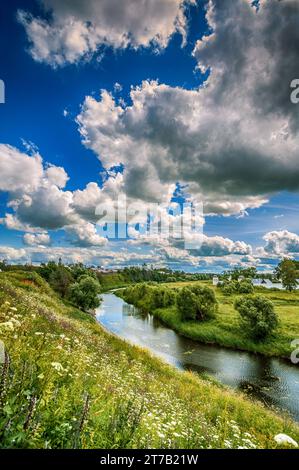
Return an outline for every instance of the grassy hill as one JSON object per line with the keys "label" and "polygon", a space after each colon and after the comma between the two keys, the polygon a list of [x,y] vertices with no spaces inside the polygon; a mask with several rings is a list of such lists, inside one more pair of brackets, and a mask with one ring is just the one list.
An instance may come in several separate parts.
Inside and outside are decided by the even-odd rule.
{"label": "grassy hill", "polygon": [[229,448],[276,448],[274,437],[277,433],[286,433],[299,442],[299,428],[286,417],[279,417],[259,404],[253,402],[239,394],[204,380],[191,373],[182,373],[154,358],[146,351],[128,344],[106,333],[92,317],[61,301],[44,280],[34,273],[20,272],[0,273],[0,337],[4,343],[6,352],[4,362],[0,367],[0,447],[5,448]]}

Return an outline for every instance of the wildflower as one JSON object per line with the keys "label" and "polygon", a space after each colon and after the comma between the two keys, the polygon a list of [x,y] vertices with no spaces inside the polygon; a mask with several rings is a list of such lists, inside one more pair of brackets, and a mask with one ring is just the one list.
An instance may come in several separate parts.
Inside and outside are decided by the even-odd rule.
{"label": "wildflower", "polygon": [[274,440],[275,440],[277,444],[282,445],[288,444],[294,446],[294,447],[298,447],[298,444],[294,439],[287,435],[282,433],[275,435]]}
{"label": "wildflower", "polygon": [[10,307],[10,310],[16,312],[17,312],[17,308],[15,307]]}
{"label": "wildflower", "polygon": [[61,363],[56,362],[52,362],[51,365],[55,370],[59,371],[63,371],[64,369]]}
{"label": "wildflower", "polygon": [[8,322],[4,322],[0,324],[0,329],[13,331],[14,329],[14,325],[12,321],[6,321]]}
{"label": "wildflower", "polygon": [[20,321],[13,317],[12,319],[11,317],[11,321],[15,324],[16,327],[20,327],[21,325]]}

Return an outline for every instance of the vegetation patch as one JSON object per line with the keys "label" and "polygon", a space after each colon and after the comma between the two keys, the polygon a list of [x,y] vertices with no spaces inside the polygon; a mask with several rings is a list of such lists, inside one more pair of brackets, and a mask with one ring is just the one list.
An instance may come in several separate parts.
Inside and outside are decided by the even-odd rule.
{"label": "vegetation patch", "polygon": [[[182,282],[163,284],[162,288],[173,291],[175,297],[171,305],[153,308],[147,297],[142,297],[142,290],[147,288],[139,285],[117,292],[124,300],[150,312],[168,326],[180,334],[194,340],[209,344],[217,344],[221,346],[258,353],[268,356],[276,356],[289,359],[293,350],[291,343],[299,337],[299,317],[298,313],[299,297],[299,290],[290,292],[276,289],[268,289],[261,287],[254,287],[254,294],[264,297],[264,303],[270,302],[273,307],[275,321],[265,327],[269,333],[259,338],[250,332],[248,328],[244,328],[242,317],[235,307],[241,302],[246,302],[246,298],[250,298],[251,294],[232,293],[228,295],[220,287],[212,286],[210,281],[193,282]],[[193,290],[206,288],[213,291],[217,304],[213,307],[212,315],[208,315],[204,318],[193,317],[183,318],[181,308],[190,303],[185,295],[186,289]],[[182,307],[178,306],[177,297],[181,298]]]}
{"label": "vegetation patch", "polygon": [[154,358],[147,352],[107,334],[92,317],[63,302],[41,277],[36,278],[40,288],[20,283],[20,278],[26,279],[26,272],[20,272],[15,275],[0,273],[0,336],[5,345],[4,363],[0,367],[0,447],[6,448],[276,448],[282,445],[273,438],[282,432],[299,442],[299,428],[286,416],[281,417],[237,393],[203,380],[191,373],[182,373]]}

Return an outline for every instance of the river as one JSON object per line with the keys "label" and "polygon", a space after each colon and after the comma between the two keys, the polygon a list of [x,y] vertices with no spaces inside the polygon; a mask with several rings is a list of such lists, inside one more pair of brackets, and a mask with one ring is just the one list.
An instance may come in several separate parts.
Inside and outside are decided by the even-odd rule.
{"label": "river", "polygon": [[280,359],[264,357],[250,353],[237,351],[221,347],[207,345],[182,337],[164,325],[150,314],[145,314],[112,293],[102,295],[103,300],[96,312],[97,319],[107,330],[132,343],[147,348],[165,361],[182,370],[191,370],[200,374],[206,373],[215,378],[221,383],[242,391],[269,406],[283,409],[289,412],[295,420],[299,422],[299,367]]}

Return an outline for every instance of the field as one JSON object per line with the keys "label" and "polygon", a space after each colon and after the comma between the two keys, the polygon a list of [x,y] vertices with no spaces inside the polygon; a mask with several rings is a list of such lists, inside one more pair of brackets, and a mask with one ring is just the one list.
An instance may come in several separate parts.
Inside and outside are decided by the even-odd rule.
{"label": "field", "polygon": [[299,428],[285,416],[279,417],[269,410],[237,393],[204,380],[193,374],[179,372],[150,355],[147,351],[132,346],[106,333],[92,317],[61,301],[45,282],[35,273],[16,272],[4,274],[0,272],[0,336],[5,345],[6,353],[0,376],[0,447],[6,448],[277,448],[274,436],[278,433],[286,433],[299,442]]}
{"label": "field", "polygon": [[210,280],[190,283],[182,282],[163,284],[165,287],[174,288],[186,286],[189,284],[198,284],[207,286],[214,289],[218,303],[218,312],[216,318],[205,322],[182,322],[175,307],[166,308],[154,310],[152,313],[166,324],[179,333],[189,338],[202,342],[212,344],[217,344],[226,347],[260,353],[269,356],[276,356],[289,358],[292,351],[291,342],[296,339],[299,339],[299,291],[290,293],[283,291],[270,290],[265,288],[255,288],[255,293],[261,294],[269,299],[273,302],[280,321],[279,327],[276,333],[264,342],[258,342],[250,340],[239,325],[239,316],[233,306],[237,295],[227,296],[223,295],[220,289],[212,286]]}

